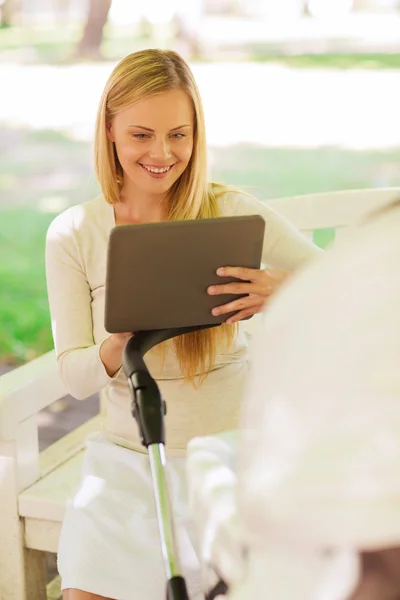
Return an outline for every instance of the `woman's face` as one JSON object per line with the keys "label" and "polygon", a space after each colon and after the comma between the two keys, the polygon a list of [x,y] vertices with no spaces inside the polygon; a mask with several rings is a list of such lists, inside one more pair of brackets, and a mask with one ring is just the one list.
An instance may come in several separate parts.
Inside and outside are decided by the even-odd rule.
{"label": "woman's face", "polygon": [[117,154],[124,173],[124,183],[145,193],[152,194],[165,194],[177,180],[186,168],[190,160],[193,149],[194,123],[194,109],[190,98],[183,90],[171,90],[143,100],[120,112],[114,116],[108,131],[108,137],[115,145]]}

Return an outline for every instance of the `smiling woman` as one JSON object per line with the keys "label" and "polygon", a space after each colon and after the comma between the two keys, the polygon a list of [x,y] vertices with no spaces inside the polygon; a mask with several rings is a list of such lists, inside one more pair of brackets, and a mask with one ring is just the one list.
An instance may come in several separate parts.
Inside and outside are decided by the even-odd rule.
{"label": "smiling woman", "polygon": [[[158,221],[166,210],[166,195],[164,204],[160,204],[160,194],[165,194],[183,173],[188,165],[193,151],[194,111],[190,97],[182,89],[174,89],[138,102],[132,106],[116,114],[108,124],[108,139],[115,144],[116,153],[124,175],[124,189],[121,197],[129,202],[129,198],[135,196],[135,203],[130,205],[130,216],[132,220],[140,220],[141,216],[153,212]],[[117,210],[117,225],[120,221]],[[133,126],[128,123],[138,123]]]}
{"label": "smiling woman", "polygon": [[[131,54],[118,64],[107,83],[99,107],[96,128],[96,170],[106,201],[113,204],[117,223],[156,220],[166,218],[181,219],[205,216],[216,216],[216,203],[209,198],[207,187],[206,139],[202,104],[197,85],[189,68],[176,53],[150,50]],[[145,75],[146,69],[152,69],[152,74]]]}
{"label": "smiling woman", "polygon": [[[259,312],[269,297],[285,280],[288,272],[300,267],[319,252],[316,247],[273,211],[250,197],[207,180],[206,138],[201,98],[191,70],[180,56],[170,51],[146,50],[128,56],[117,65],[105,86],[97,116],[94,163],[103,194],[88,203],[72,207],[57,217],[48,230],[46,258],[48,290],[53,333],[60,375],[72,395],[81,399],[103,389],[106,408],[103,432],[88,439],[81,486],[75,499],[68,508],[60,538],[59,567],[67,600],[87,600],[99,597],[155,600],[164,597],[164,581],[148,456],[144,455],[137,426],[130,413],[130,394],[127,380],[121,370],[122,354],[131,332],[109,335],[104,328],[104,310],[107,246],[110,233],[114,226],[164,220],[181,220],[260,214],[266,222],[262,261],[271,268],[268,272],[255,269],[241,273],[232,265],[222,265],[221,285],[208,290],[210,294],[233,293],[240,297],[227,307],[220,307],[220,315],[232,310],[236,321]],[[146,355],[146,363],[168,404],[166,419],[168,466],[172,480],[171,493],[178,522],[182,565],[193,600],[201,598],[200,572],[189,531],[184,458],[188,441],[198,435],[209,435],[236,428],[240,412],[242,391],[247,371],[247,343],[242,323],[224,323],[220,327],[181,336],[164,346],[164,352],[152,351]],[[233,273],[245,280],[229,288],[223,278]],[[158,310],[164,310],[161,297]]]}

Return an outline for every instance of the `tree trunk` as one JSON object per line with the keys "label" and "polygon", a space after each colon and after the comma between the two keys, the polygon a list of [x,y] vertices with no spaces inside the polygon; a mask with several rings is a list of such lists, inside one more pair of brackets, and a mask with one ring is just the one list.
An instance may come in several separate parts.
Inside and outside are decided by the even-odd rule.
{"label": "tree trunk", "polygon": [[78,46],[77,51],[78,55],[82,57],[93,58],[100,58],[101,56],[100,48],[103,37],[103,30],[107,22],[112,0],[89,0],[89,9],[87,19],[82,38]]}

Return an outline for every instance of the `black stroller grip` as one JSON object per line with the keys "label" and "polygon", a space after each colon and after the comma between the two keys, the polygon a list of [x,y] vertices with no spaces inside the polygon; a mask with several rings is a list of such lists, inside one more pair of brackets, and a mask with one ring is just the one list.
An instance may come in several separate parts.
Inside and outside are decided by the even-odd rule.
{"label": "black stroller grip", "polygon": [[142,443],[147,449],[151,444],[165,444],[164,416],[166,412],[166,404],[162,399],[157,385],[148,371],[143,357],[150,349],[159,344],[180,335],[212,327],[218,326],[219,324],[214,325],[141,331],[133,335],[127,343],[123,353],[123,368],[132,392],[132,403],[131,412],[138,424]]}
{"label": "black stroller grip", "polygon": [[180,328],[175,328],[156,330],[148,330],[138,332],[131,337],[127,343],[123,355],[123,366],[126,377],[130,378],[132,374],[138,371],[147,371],[143,358],[148,351],[159,344],[175,337],[188,333],[219,326],[220,323],[203,326],[195,326]]}

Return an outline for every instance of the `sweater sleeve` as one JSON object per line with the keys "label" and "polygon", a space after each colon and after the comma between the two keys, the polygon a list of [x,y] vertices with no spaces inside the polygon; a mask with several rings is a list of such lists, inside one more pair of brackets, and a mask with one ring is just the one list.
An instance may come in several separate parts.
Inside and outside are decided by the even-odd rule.
{"label": "sweater sleeve", "polygon": [[91,292],[82,262],[74,230],[72,212],[69,210],[57,217],[49,227],[46,240],[46,275],[52,330],[59,372],[61,378],[69,393],[77,399],[83,399],[101,390],[111,381],[100,358],[100,344],[94,343],[91,307]]}
{"label": "sweater sleeve", "polygon": [[287,220],[265,204],[243,194],[226,194],[224,198],[226,214],[235,215],[252,215],[257,214],[263,217],[265,221],[265,231],[262,258],[264,264],[272,268],[292,271],[302,266],[315,256],[320,254],[322,250],[302,234]]}

